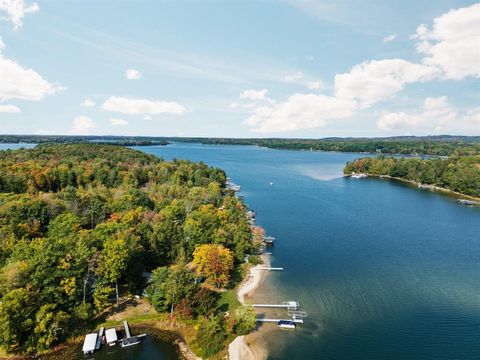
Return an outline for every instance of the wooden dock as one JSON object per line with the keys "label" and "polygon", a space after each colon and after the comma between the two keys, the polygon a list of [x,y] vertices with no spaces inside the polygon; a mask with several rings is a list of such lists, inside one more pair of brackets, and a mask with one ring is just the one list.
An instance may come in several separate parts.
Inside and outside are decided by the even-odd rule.
{"label": "wooden dock", "polygon": [[125,331],[125,338],[120,340],[120,342],[124,340],[124,339],[128,339],[133,337],[136,338],[142,338],[147,336],[147,334],[146,333],[139,335],[132,336],[130,332],[129,326],[127,320],[125,320],[124,319],[123,324]]}
{"label": "wooden dock", "polygon": [[124,320],[123,323],[125,331],[126,337],[126,338],[130,338],[131,336],[130,331],[127,320]]}
{"label": "wooden dock", "polygon": [[285,269],[282,267],[255,267],[251,269],[254,270],[260,270],[277,271],[282,271]]}
{"label": "wooden dock", "polygon": [[102,344],[102,339],[104,335],[104,331],[105,331],[104,327],[101,327],[99,331],[96,343],[95,349],[96,351],[99,350]]}

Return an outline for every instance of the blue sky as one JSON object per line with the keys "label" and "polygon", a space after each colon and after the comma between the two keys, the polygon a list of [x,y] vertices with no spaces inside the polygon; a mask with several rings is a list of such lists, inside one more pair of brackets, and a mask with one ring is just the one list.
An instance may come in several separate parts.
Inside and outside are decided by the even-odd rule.
{"label": "blue sky", "polygon": [[129,1],[59,0],[0,0],[0,133],[21,134],[100,134],[168,136],[277,137],[373,136],[444,134],[480,135],[480,4],[473,1],[401,1],[305,0],[251,1],[185,1],[133,0]]}

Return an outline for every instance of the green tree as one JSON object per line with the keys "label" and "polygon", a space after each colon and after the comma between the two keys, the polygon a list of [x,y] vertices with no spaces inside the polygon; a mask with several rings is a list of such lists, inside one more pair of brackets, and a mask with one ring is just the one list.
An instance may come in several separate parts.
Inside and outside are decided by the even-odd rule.
{"label": "green tree", "polygon": [[27,290],[20,288],[9,291],[3,298],[0,303],[0,345],[5,348],[8,352],[21,351],[33,351],[33,340],[30,336],[34,326],[33,315],[35,311],[33,297]]}
{"label": "green tree", "polygon": [[57,309],[57,304],[47,304],[41,306],[35,317],[36,318],[34,331],[37,344],[37,350],[43,351],[49,349],[54,344],[63,339],[67,333],[69,317],[69,315],[63,311]]}
{"label": "green tree", "polygon": [[210,315],[209,317],[200,317],[197,324],[197,342],[202,352],[201,356],[209,357],[216,354],[223,348],[223,344],[226,337],[226,333],[224,324],[223,320],[221,316]]}
{"label": "green tree", "polygon": [[235,331],[238,335],[244,335],[249,333],[256,329],[256,314],[255,310],[253,306],[248,304],[240,307],[235,310],[235,323],[234,327]]}
{"label": "green tree", "polygon": [[127,267],[129,255],[130,256],[128,247],[123,239],[108,239],[104,245],[104,248],[101,255],[100,265],[98,271],[101,276],[109,283],[115,283],[116,303],[119,304],[119,297],[118,280],[123,274]]}

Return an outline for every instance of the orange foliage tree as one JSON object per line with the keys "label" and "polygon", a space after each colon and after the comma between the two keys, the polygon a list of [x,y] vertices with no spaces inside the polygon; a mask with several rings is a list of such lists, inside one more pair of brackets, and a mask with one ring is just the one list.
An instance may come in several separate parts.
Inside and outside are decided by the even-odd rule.
{"label": "orange foliage tree", "polygon": [[220,245],[214,244],[205,244],[196,247],[193,256],[193,263],[196,267],[197,274],[205,277],[207,283],[217,288],[227,287],[230,279],[230,273],[233,267],[233,255],[232,251]]}

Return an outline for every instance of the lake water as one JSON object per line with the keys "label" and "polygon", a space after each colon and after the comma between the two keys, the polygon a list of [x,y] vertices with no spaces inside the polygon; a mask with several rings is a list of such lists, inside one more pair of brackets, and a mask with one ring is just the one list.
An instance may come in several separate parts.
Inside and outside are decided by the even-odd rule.
{"label": "lake water", "polygon": [[254,147],[201,145],[180,143],[162,147],[143,147],[138,149],[169,159],[177,158],[203,162],[225,169],[231,178],[243,187],[241,193],[251,208],[257,211],[257,223],[278,239],[272,254],[272,266],[282,266],[286,270],[270,275],[254,299],[273,303],[296,299],[309,317],[294,331],[268,330],[264,336],[271,359],[480,359],[480,209],[458,206],[454,199],[438,193],[422,191],[398,182],[375,179],[348,179],[341,176],[344,163],[363,154],[281,151]]}
{"label": "lake water", "polygon": [[[269,359],[333,360],[420,359],[480,359],[480,209],[459,206],[454,199],[441,194],[416,189],[398,182],[374,179],[348,179],[341,176],[344,163],[363,154],[282,151],[254,147],[201,145],[180,143],[167,146],[141,147],[137,149],[169,159],[177,158],[199,161],[225,169],[231,178],[243,187],[241,193],[251,208],[257,211],[257,222],[278,240],[272,251],[272,265],[285,267],[285,271],[271,274],[255,296],[255,300],[275,303],[287,300],[297,300],[309,317],[295,331],[281,331],[268,326],[264,338],[269,351]],[[162,347],[148,342],[138,348],[145,356],[120,354],[104,357],[110,359],[170,359]],[[285,317],[285,312],[277,314]]]}

